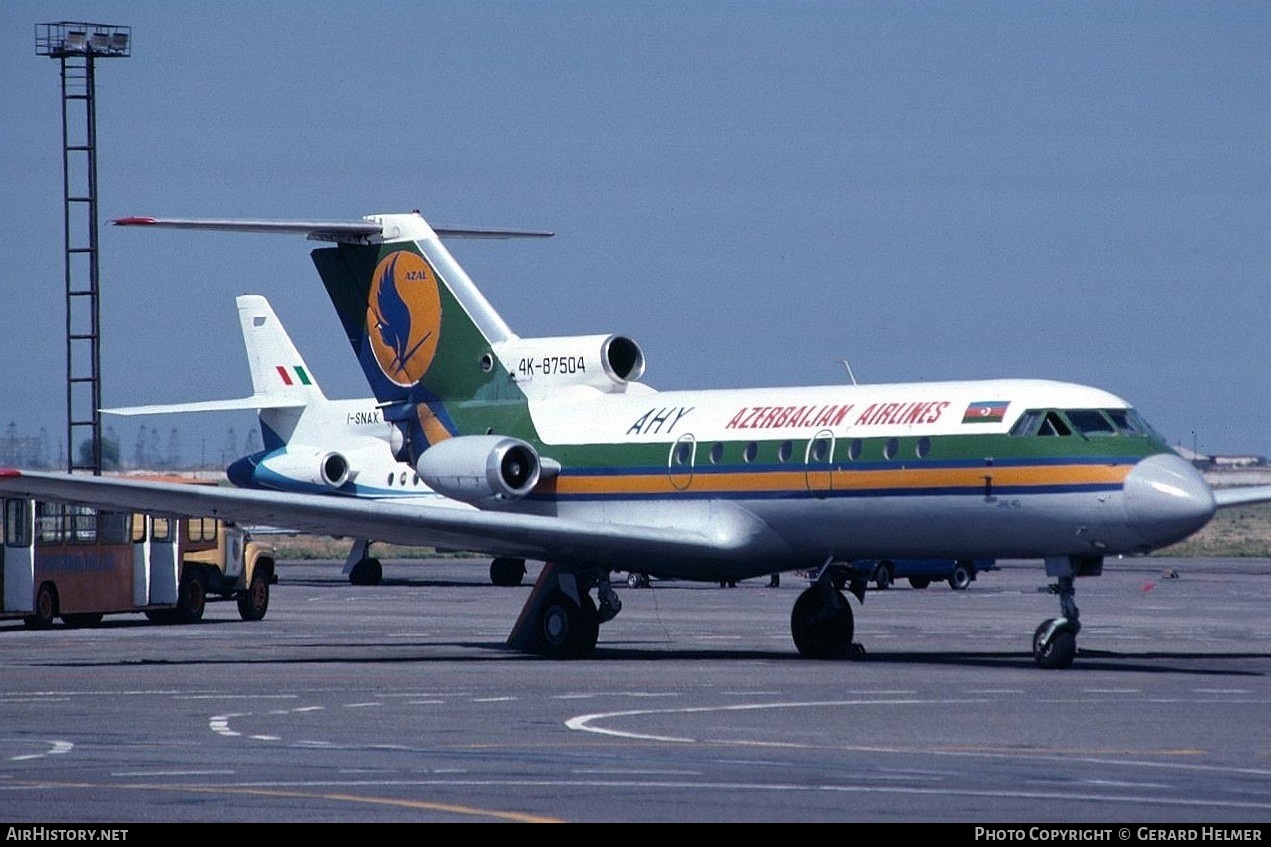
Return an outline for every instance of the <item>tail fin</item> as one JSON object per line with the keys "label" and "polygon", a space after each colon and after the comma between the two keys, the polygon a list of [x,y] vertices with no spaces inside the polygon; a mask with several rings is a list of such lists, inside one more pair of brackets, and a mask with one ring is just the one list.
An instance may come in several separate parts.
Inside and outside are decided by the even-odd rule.
{"label": "tail fin", "polygon": [[440,237],[475,238],[550,237],[550,232],[460,227],[432,227],[416,213],[373,215],[351,222],[188,219],[133,217],[114,220],[115,225],[276,233],[302,233],[312,239],[336,244],[313,251],[312,257],[387,422],[401,433],[406,443],[395,453],[413,456],[426,447],[460,433],[446,403],[468,400],[522,400],[526,398],[495,349],[519,341],[441,242]]}
{"label": "tail fin", "polygon": [[382,403],[429,403],[480,398],[493,399],[520,396],[491,347],[516,336],[484,297],[424,219],[416,213],[368,217],[382,225],[383,240],[376,243],[345,243],[313,251],[312,257],[375,396]]}
{"label": "tail fin", "polygon": [[259,295],[240,295],[236,299],[253,388],[253,398],[276,398],[289,400],[288,405],[302,405],[322,401],[326,399],[317,382],[266,298]]}
{"label": "tail fin", "polygon": [[242,295],[237,298],[240,321],[253,387],[253,394],[243,398],[168,404],[160,404],[102,409],[104,413],[124,416],[179,413],[252,410],[257,412],[265,448],[272,449],[287,444],[308,407],[327,402],[323,392],[266,299],[258,295]]}

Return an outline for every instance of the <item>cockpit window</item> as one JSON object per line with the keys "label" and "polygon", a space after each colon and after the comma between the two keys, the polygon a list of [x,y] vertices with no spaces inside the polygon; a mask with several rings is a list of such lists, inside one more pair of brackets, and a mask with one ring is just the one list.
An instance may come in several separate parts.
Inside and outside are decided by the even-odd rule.
{"label": "cockpit window", "polygon": [[1075,430],[1085,436],[1153,436],[1153,431],[1143,418],[1132,408],[1105,409],[1025,410],[1012,428],[1010,434],[1016,437],[1043,436],[1068,436]]}
{"label": "cockpit window", "polygon": [[1012,427],[1009,435],[1019,437],[1030,436],[1036,434],[1038,426],[1044,416],[1044,412],[1037,410],[1028,410],[1023,413]]}
{"label": "cockpit window", "polygon": [[1046,413],[1037,434],[1044,436],[1067,436],[1071,434],[1071,430],[1058,413],[1051,411]]}
{"label": "cockpit window", "polygon": [[1066,436],[1071,434],[1071,429],[1060,414],[1053,410],[1026,410],[1012,427],[1010,434],[1016,437],[1039,436]]}
{"label": "cockpit window", "polygon": [[1132,409],[1112,409],[1105,410],[1121,434],[1143,436],[1150,434],[1150,428],[1142,418]]}
{"label": "cockpit window", "polygon": [[1077,410],[1067,410],[1066,415],[1075,427],[1085,436],[1093,436],[1116,435],[1117,431],[1109,418],[1104,415],[1101,411],[1093,409],[1081,409]]}

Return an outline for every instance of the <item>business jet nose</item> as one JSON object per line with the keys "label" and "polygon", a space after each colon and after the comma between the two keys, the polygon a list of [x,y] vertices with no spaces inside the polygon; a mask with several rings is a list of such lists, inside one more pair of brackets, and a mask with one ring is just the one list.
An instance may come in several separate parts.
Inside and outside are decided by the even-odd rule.
{"label": "business jet nose", "polygon": [[1181,541],[1206,525],[1215,513],[1216,503],[1212,491],[1196,468],[1179,456],[1171,454],[1157,454],[1139,461],[1126,478],[1124,490],[1125,513],[1131,530],[1139,536],[1147,548],[1154,549]]}

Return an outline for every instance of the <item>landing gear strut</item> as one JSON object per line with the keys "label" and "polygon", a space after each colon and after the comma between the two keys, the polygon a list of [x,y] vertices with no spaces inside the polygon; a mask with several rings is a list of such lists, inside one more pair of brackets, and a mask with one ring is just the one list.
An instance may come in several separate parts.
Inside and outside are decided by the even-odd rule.
{"label": "landing gear strut", "polygon": [[[599,625],[615,617],[622,608],[621,602],[609,581],[607,573],[595,569],[563,570],[548,561],[541,570],[537,581],[508,639],[508,645],[514,649],[558,659],[572,659],[585,657],[593,651],[598,639]],[[588,594],[593,586],[596,590],[596,601]]]}
{"label": "landing gear strut", "polygon": [[1039,667],[1046,669],[1062,669],[1070,666],[1076,655],[1076,637],[1081,627],[1078,608],[1075,602],[1075,577],[1080,576],[1096,576],[1102,572],[1102,557],[1075,557],[1049,557],[1045,560],[1047,575],[1057,577],[1057,582],[1041,590],[1057,595],[1059,601],[1061,616],[1041,622],[1033,634],[1032,645],[1034,660]]}

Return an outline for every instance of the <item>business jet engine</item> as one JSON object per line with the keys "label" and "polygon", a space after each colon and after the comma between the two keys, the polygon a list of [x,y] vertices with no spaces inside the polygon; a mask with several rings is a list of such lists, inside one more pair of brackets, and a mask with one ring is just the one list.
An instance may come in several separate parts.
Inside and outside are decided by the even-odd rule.
{"label": "business jet engine", "polygon": [[[492,350],[520,390],[529,397],[546,397],[563,389],[582,386],[605,393],[622,393],[643,388],[637,384],[645,370],[645,356],[639,344],[632,338],[621,335],[577,336],[537,338],[513,338],[493,345]],[[493,367],[493,359],[487,356],[480,364],[487,371]]]}
{"label": "business jet engine", "polygon": [[292,449],[267,455],[256,462],[257,476],[263,471],[309,485],[326,487],[333,490],[341,488],[355,475],[349,459],[342,452],[303,448],[298,450]]}
{"label": "business jet engine", "polygon": [[520,499],[529,494],[543,477],[559,473],[559,465],[554,460],[541,458],[533,446],[519,439],[497,435],[458,436],[441,441],[423,451],[415,466],[421,479],[435,491],[455,499],[470,503],[492,499]]}

